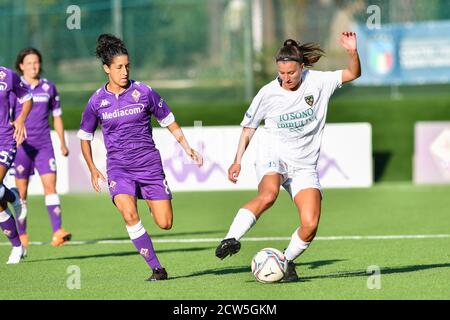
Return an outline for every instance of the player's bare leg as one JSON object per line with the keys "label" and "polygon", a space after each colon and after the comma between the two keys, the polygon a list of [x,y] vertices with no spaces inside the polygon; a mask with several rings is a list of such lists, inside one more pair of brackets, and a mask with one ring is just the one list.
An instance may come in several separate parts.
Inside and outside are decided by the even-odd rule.
{"label": "player's bare leg", "polygon": [[56,173],[48,173],[40,176],[44,190],[45,198],[45,202],[53,231],[52,245],[56,247],[64,244],[71,240],[72,236],[69,232],[62,228],[62,214],[59,195],[57,194],[56,187]]}
{"label": "player's bare leg", "polygon": [[114,202],[121,214],[126,225],[129,236],[139,253],[145,260],[153,272],[148,281],[162,280],[167,280],[167,274],[161,265],[155,253],[151,239],[143,225],[138,214],[136,197],[126,194],[119,194],[114,196]]}
{"label": "player's bare leg", "polygon": [[7,236],[12,246],[12,250],[7,262],[7,264],[18,264],[23,256],[23,250],[17,230],[16,223],[14,217],[8,208],[8,202],[12,203],[15,211],[20,215],[20,208],[16,208],[19,203],[20,207],[20,200],[18,192],[14,190],[10,190],[6,188],[3,184],[3,180],[5,176],[8,169],[0,164],[0,227],[5,235]]}
{"label": "player's bare leg", "polygon": [[21,207],[22,207],[20,216],[16,216],[19,236],[23,247],[24,247],[24,256],[26,256],[29,243],[28,235],[26,231],[27,225],[27,215],[28,211],[27,206],[27,195],[28,189],[29,179],[25,178],[16,178],[15,181],[16,186],[19,192],[20,197]]}
{"label": "player's bare leg", "polygon": [[294,198],[294,201],[298,209],[301,224],[300,228],[296,229],[292,236],[288,247],[285,251],[285,255],[288,261],[288,268],[284,280],[287,281],[296,281],[298,278],[295,268],[294,260],[299,256],[307,249],[317,233],[321,210],[321,195],[319,190],[314,188],[308,188],[297,193]]}
{"label": "player's bare leg", "polygon": [[[171,200],[146,200],[148,206],[151,212],[153,218],[155,222],[161,229],[168,230],[172,229],[173,219],[173,211],[172,207]],[[153,273],[149,279],[149,281],[160,280],[166,280],[168,277],[167,271],[162,267],[153,269]]]}
{"label": "player's bare leg", "polygon": [[238,212],[235,217],[226,236],[221,242],[217,248],[215,253],[218,258],[223,259],[229,255],[232,255],[236,253],[240,250],[241,245],[239,241],[250,228],[255,224],[257,219],[268,209],[275,203],[279,193],[281,180],[281,175],[274,172],[273,173],[269,173],[264,176],[258,186],[258,195],[245,204]]}
{"label": "player's bare leg", "polygon": [[172,229],[173,219],[173,211],[172,207],[171,200],[146,200],[150,210],[153,218],[155,222],[161,229],[168,230]]}

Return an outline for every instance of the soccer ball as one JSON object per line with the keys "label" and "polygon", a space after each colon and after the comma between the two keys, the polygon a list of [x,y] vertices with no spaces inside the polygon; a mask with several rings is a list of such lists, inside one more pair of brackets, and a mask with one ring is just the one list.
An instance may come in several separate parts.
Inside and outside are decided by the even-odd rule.
{"label": "soccer ball", "polygon": [[271,283],[280,281],[284,276],[287,269],[287,260],[282,252],[276,249],[272,248],[265,248],[261,250],[253,257],[251,267],[253,273],[257,281],[264,283]]}

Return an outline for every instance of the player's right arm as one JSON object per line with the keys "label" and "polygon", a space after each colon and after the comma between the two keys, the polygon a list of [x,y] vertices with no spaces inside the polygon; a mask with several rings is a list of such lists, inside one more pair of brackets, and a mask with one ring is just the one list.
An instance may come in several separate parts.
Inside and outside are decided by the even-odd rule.
{"label": "player's right arm", "polygon": [[255,132],[256,132],[256,128],[243,127],[239,141],[237,151],[233,163],[228,170],[228,178],[231,182],[236,183],[241,169],[241,164],[243,156]]}
{"label": "player's right arm", "polygon": [[95,98],[91,97],[83,113],[79,131],[78,131],[77,135],[81,142],[81,147],[82,153],[91,174],[91,183],[95,191],[99,192],[101,189],[99,185],[99,178],[106,183],[106,180],[102,173],[96,167],[93,159],[92,152],[91,142],[94,138],[94,133],[97,127],[98,123],[98,118],[94,108],[95,104]]}
{"label": "player's right arm", "polygon": [[32,106],[32,95],[30,91],[24,87],[21,82],[20,78],[16,73],[12,72],[11,84],[10,85],[14,94],[17,98],[17,102],[23,104],[21,113],[16,117],[12,124],[14,128],[14,132],[13,137],[16,141],[17,145],[19,145],[27,138],[25,125],[25,121],[29,114],[31,110]]}
{"label": "player's right arm", "polygon": [[23,143],[22,142],[27,138],[27,135],[25,125],[25,121],[32,108],[32,101],[31,99],[26,101],[23,103],[22,111],[18,117],[12,122],[12,124],[14,128],[14,133],[13,137],[16,141],[18,146],[19,145]]}
{"label": "player's right arm", "polygon": [[243,119],[240,125],[243,127],[239,141],[237,151],[234,160],[232,164],[228,170],[228,178],[232,183],[236,183],[241,170],[241,164],[243,156],[252,138],[260,123],[265,117],[265,108],[263,104],[263,100],[265,90],[263,87],[254,98],[250,106],[245,114]]}
{"label": "player's right arm", "polygon": [[92,154],[91,141],[89,140],[81,140],[81,147],[82,153],[91,174],[91,183],[93,187],[96,192],[100,192],[101,189],[99,185],[99,179],[103,180],[102,181],[106,182],[106,180],[102,173],[97,169],[93,160]]}

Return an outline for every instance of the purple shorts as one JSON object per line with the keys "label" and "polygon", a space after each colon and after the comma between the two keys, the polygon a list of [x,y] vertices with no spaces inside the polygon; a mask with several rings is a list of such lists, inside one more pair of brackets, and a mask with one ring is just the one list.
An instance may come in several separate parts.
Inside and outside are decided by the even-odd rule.
{"label": "purple shorts", "polygon": [[16,157],[14,162],[15,170],[15,177],[19,179],[26,179],[34,173],[34,169],[36,169],[40,175],[51,173],[56,173],[57,170],[56,165],[53,148],[51,144],[47,144],[40,146],[33,146],[25,142],[18,148]]}
{"label": "purple shorts", "polygon": [[0,144],[0,165],[1,165],[9,169],[13,163],[17,151],[15,142],[13,142],[9,144]]}
{"label": "purple shorts", "polygon": [[114,202],[114,197],[119,194],[126,194],[134,196],[139,199],[152,200],[172,200],[172,194],[165,178],[164,172],[160,175],[156,176],[151,179],[144,177],[139,177],[139,175],[132,175],[127,171],[121,172],[116,170],[113,172],[108,172],[108,185],[110,194]]}

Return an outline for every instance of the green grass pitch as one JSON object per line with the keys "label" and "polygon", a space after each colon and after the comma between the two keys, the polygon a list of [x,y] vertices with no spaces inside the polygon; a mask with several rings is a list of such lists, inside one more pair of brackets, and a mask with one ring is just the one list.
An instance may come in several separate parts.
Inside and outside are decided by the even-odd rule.
{"label": "green grass pitch", "polygon": [[[51,229],[42,197],[32,196],[29,200],[29,233],[31,242],[45,242],[30,245],[28,257],[17,265],[5,265],[10,249],[4,236],[0,240],[0,272],[1,276],[0,299],[184,299],[188,300],[219,299],[305,300],[316,299],[450,299],[450,221],[448,208],[450,208],[450,186],[414,186],[408,183],[383,183],[367,189],[326,189],[318,236],[311,246],[296,262],[301,281],[294,283],[261,284],[255,281],[250,270],[251,257],[262,247],[286,248],[288,240],[242,241],[242,249],[238,254],[220,261],[213,254],[218,241],[226,232],[239,206],[256,193],[252,191],[180,193],[174,195],[174,225],[171,231],[158,230],[143,202],[139,203],[140,215],[148,231],[152,236],[159,257],[169,273],[170,281],[152,282],[144,281],[150,274],[147,266],[130,242],[120,215],[105,194],[62,195],[63,225],[74,234],[74,244],[56,248],[50,246]],[[298,224],[298,217],[294,206],[283,190],[277,202],[258,222],[246,236],[250,238],[271,237],[289,237]],[[80,289],[69,289],[67,283],[71,278],[70,265],[80,269]],[[380,267],[379,289],[369,289],[368,284],[374,283],[373,275],[367,272],[370,266]],[[369,236],[391,236],[395,235],[430,235],[430,238],[371,238]],[[332,241],[331,237],[363,236],[356,240],[338,238]]]}

